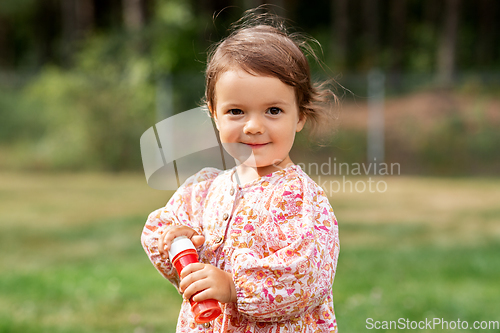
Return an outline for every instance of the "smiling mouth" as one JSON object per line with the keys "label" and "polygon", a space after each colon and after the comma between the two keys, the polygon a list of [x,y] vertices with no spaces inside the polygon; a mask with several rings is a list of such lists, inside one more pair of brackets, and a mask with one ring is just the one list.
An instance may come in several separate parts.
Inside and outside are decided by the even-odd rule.
{"label": "smiling mouth", "polygon": [[252,148],[259,148],[264,146],[268,144],[269,143],[258,144],[244,143],[247,145],[251,147]]}

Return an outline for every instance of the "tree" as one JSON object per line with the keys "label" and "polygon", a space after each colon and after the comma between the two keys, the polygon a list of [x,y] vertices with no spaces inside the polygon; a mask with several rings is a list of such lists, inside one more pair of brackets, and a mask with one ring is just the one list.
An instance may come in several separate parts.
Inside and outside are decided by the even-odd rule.
{"label": "tree", "polygon": [[135,31],[139,30],[144,26],[145,22],[145,7],[144,0],[122,0],[123,15],[123,19],[124,25],[127,29],[131,31]]}
{"label": "tree", "polygon": [[379,0],[363,0],[365,29],[366,47],[368,51],[367,54],[370,57],[369,64],[370,67],[374,67],[378,66],[378,57],[380,45],[379,44],[380,40],[379,33],[379,17],[380,19],[379,10]]}
{"label": "tree", "polygon": [[94,27],[94,5],[93,0],[60,0],[62,20],[63,54],[64,60],[67,64],[71,62],[71,56],[75,53],[76,42],[84,38]]}
{"label": "tree", "polygon": [[8,67],[12,60],[11,50],[8,46],[8,33],[9,27],[6,19],[0,15],[0,51],[1,49],[0,56],[0,68],[4,67]]}
{"label": "tree", "polygon": [[333,50],[332,54],[336,55],[337,61],[341,67],[345,66],[346,64],[348,49],[349,18],[348,13],[348,0],[332,0],[331,3],[332,18],[333,18],[331,26],[331,35],[334,36],[336,41],[332,45]]}
{"label": "tree", "polygon": [[392,27],[391,31],[392,49],[392,60],[391,69],[397,72],[401,71],[403,63],[405,35],[404,34],[407,27],[407,0],[392,0],[391,17]]}
{"label": "tree", "polygon": [[456,51],[459,17],[460,0],[446,0],[444,13],[444,17],[441,38],[438,48],[437,61],[437,67],[438,83],[448,87],[453,81],[456,58]]}
{"label": "tree", "polygon": [[495,35],[499,32],[494,29],[500,29],[495,26],[495,15],[497,8],[497,1],[493,0],[480,0],[478,4],[479,31],[478,36],[477,58],[479,66],[483,66],[491,64],[495,52],[494,48],[495,42]]}

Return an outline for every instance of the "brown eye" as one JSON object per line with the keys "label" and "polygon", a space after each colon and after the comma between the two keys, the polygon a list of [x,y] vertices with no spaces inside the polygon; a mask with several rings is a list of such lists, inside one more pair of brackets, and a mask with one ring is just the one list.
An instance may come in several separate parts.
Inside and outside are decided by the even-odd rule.
{"label": "brown eye", "polygon": [[243,114],[243,111],[239,109],[232,109],[228,110],[228,113],[232,115],[239,115]]}
{"label": "brown eye", "polygon": [[272,107],[268,109],[268,113],[272,115],[277,115],[281,113],[283,111],[279,108],[275,107]]}

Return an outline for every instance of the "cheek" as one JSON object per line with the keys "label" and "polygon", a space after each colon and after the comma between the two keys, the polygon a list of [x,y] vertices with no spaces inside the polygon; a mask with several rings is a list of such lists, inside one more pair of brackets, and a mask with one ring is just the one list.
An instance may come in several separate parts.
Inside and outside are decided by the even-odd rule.
{"label": "cheek", "polygon": [[228,139],[236,137],[239,135],[238,129],[236,125],[235,124],[227,123],[229,122],[220,121],[218,126],[219,132],[220,137],[224,139]]}
{"label": "cheek", "polygon": [[274,135],[282,138],[285,140],[290,140],[290,138],[294,137],[296,133],[296,123],[292,120],[287,120],[287,122],[282,124],[281,126],[274,131]]}

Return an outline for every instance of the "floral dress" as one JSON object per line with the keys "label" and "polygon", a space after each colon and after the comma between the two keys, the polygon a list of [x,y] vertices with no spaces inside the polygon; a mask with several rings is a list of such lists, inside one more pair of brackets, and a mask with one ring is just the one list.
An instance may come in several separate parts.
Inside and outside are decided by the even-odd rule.
{"label": "floral dress", "polygon": [[172,225],[187,225],[205,237],[205,243],[198,250],[201,262],[213,265],[232,274],[237,294],[237,302],[221,304],[222,314],[210,323],[196,324],[188,301],[184,299],[178,320],[177,332],[326,332],[338,332],[333,305],[332,283],[334,278],[339,250],[338,226],[334,213],[322,189],[298,166],[293,165],[239,186],[233,179],[235,168],[224,171],[207,167],[189,178],[175,193],[165,207],[152,212],[149,216],[142,234],[142,244],[152,263],[162,275],[178,288],[179,278],[169,259],[158,252],[157,238]]}

